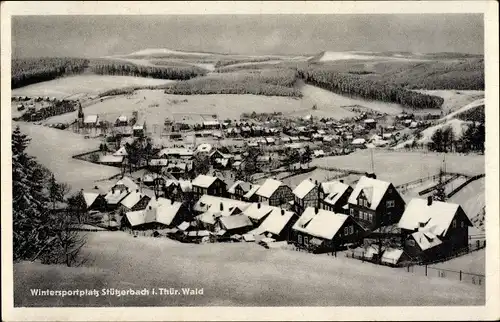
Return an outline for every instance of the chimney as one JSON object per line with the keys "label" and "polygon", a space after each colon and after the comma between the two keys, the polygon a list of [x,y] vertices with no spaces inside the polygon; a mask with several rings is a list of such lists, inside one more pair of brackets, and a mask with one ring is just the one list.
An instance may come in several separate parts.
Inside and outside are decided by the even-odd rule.
{"label": "chimney", "polygon": [[261,207],[261,203],[258,203],[257,206],[258,209],[262,208]]}
{"label": "chimney", "polygon": [[136,189],[136,193],[139,193],[139,189]]}
{"label": "chimney", "polygon": [[113,186],[112,190],[112,194],[116,193],[115,192],[115,188]]}
{"label": "chimney", "polygon": [[172,206],[174,203],[174,199],[172,197],[171,202]]}
{"label": "chimney", "polygon": [[432,205],[433,199],[432,201],[432,196],[428,196],[427,199],[427,205],[430,206]]}
{"label": "chimney", "polygon": [[126,187],[126,191],[129,192],[129,187]]}
{"label": "chimney", "polygon": [[150,204],[149,209],[150,210],[152,210],[152,206]]}
{"label": "chimney", "polygon": [[319,210],[319,208],[317,207],[315,207],[315,214],[318,214]]}
{"label": "chimney", "polygon": [[315,181],[315,185],[318,185],[318,181],[316,179]]}
{"label": "chimney", "polygon": [[223,211],[224,210],[223,207],[224,209],[223,204],[221,201],[220,206],[220,210]]}
{"label": "chimney", "polygon": [[282,208],[281,213],[282,216],[285,215],[285,210],[283,209]]}
{"label": "chimney", "polygon": [[344,183],[344,180],[342,179],[339,181],[342,183]]}

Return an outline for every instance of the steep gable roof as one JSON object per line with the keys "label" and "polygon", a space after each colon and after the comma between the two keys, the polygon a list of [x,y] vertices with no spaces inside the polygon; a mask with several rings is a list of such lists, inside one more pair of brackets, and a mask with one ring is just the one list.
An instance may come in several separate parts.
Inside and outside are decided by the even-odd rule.
{"label": "steep gable roof", "polygon": [[270,198],[278,188],[284,184],[280,181],[272,179],[267,179],[256,192],[257,195],[267,198]]}
{"label": "steep gable roof", "polygon": [[305,180],[303,180],[293,191],[294,195],[300,199],[304,198],[304,197],[312,191],[316,186],[311,180],[307,179]]}
{"label": "steep gable roof", "polygon": [[321,209],[318,209],[318,213],[316,213],[316,209],[312,207],[307,207],[304,211],[302,215],[294,225],[292,229],[306,233],[313,236],[332,240],[344,223],[348,218],[348,216]]}
{"label": "steep gable roof", "polygon": [[211,186],[218,178],[213,176],[201,175],[199,175],[193,180],[192,185],[195,186],[201,187],[203,188],[207,188]]}
{"label": "steep gable roof", "polygon": [[355,187],[348,200],[348,203],[353,204],[357,204],[357,199],[362,190],[365,195],[370,203],[370,209],[376,210],[378,206],[389,187],[390,183],[381,180],[365,177],[367,176],[362,176],[357,183]]}
{"label": "steep gable roof", "polygon": [[272,211],[267,217],[261,224],[261,225],[252,231],[251,233],[255,235],[259,235],[263,233],[267,233],[268,232],[276,235],[280,235],[283,230],[286,226],[293,218],[295,214],[294,212],[285,210],[277,207],[273,207]]}

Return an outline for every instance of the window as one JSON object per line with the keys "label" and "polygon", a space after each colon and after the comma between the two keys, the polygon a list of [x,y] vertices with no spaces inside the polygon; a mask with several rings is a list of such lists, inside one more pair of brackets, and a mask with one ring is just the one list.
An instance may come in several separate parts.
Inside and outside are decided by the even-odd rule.
{"label": "window", "polygon": [[304,245],[308,245],[308,237],[304,237]]}
{"label": "window", "polygon": [[389,200],[386,202],[386,206],[387,208],[391,208],[395,206],[395,201],[393,200]]}
{"label": "window", "polygon": [[350,227],[349,225],[349,234],[353,234],[354,232],[354,228],[352,224]]}
{"label": "window", "polygon": [[368,219],[371,223],[373,220],[373,214],[367,214],[368,218]]}
{"label": "window", "polygon": [[300,235],[298,235],[298,243],[301,244],[302,244],[302,236]]}
{"label": "window", "polygon": [[351,208],[350,211],[350,215],[353,216],[354,216],[354,209]]}
{"label": "window", "polygon": [[350,228],[346,227],[344,229],[344,235],[348,235],[349,233],[349,229]]}
{"label": "window", "polygon": [[455,228],[457,227],[456,219],[454,219],[452,223],[454,229]]}
{"label": "window", "polygon": [[461,228],[464,228],[464,223],[463,220],[460,224]]}
{"label": "window", "polygon": [[415,245],[415,241],[411,239],[409,240],[407,240],[407,245],[411,247],[414,247]]}

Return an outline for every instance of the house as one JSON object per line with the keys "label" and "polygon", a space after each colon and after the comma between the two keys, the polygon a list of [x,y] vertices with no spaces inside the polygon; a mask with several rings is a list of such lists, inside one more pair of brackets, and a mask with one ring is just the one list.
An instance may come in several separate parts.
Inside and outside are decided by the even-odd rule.
{"label": "house", "polygon": [[348,202],[349,215],[356,219],[366,229],[373,230],[382,226],[387,226],[399,222],[405,208],[405,203],[401,196],[392,184],[381,180],[362,176],[357,183],[353,191],[349,197]]}
{"label": "house", "polygon": [[197,200],[193,208],[193,211],[198,214],[204,213],[212,209],[213,213],[218,210],[219,212],[221,207],[223,212],[225,212],[234,210],[234,208],[238,208],[239,210],[243,211],[251,205],[248,203],[243,201],[237,200],[221,197],[209,195],[204,195],[198,200]]}
{"label": "house", "polygon": [[334,180],[335,181],[325,182],[320,184],[318,188],[319,190],[319,208],[339,213],[347,214],[347,207],[348,199],[353,190],[349,185],[344,183],[342,180],[338,181]]}
{"label": "house", "polygon": [[132,178],[125,176],[118,181],[117,181],[113,187],[112,186],[113,189],[123,191],[123,190],[134,191],[138,189],[140,189],[139,188],[138,184],[135,183]]}
{"label": "house", "polygon": [[99,120],[98,115],[87,115],[84,120],[84,122],[83,122],[85,127],[96,127],[98,123]]}
{"label": "house", "polygon": [[192,195],[192,182],[185,180],[168,180],[163,187],[163,192],[164,196],[170,199],[177,201],[182,201],[191,199]]}
{"label": "house", "polygon": [[262,223],[267,217],[274,209],[279,209],[279,208],[260,203],[251,203],[243,212],[252,222],[256,228],[262,224]]}
{"label": "house", "polygon": [[115,121],[115,126],[127,126],[128,124],[128,120],[127,116],[123,115],[120,115]]}
{"label": "house", "polygon": [[105,209],[106,201],[103,195],[102,195],[98,193],[81,191],[82,196],[85,202],[86,211],[87,210],[103,210]]}
{"label": "house", "polygon": [[352,217],[343,214],[339,214],[319,208],[307,207],[292,228],[292,232],[290,241],[298,247],[307,249],[312,252],[327,252],[341,249],[345,244],[357,242],[363,237],[364,230]]}
{"label": "house", "polygon": [[203,195],[224,196],[226,193],[226,183],[219,178],[214,176],[200,175],[192,181],[193,193],[195,200],[197,200]]}
{"label": "house", "polygon": [[123,147],[120,147],[117,151],[113,153],[113,156],[120,156],[124,157],[128,155],[127,151],[125,146],[121,146]]}
{"label": "house", "polygon": [[376,128],[377,122],[373,119],[365,119],[364,121],[364,125],[366,129],[372,129]]}
{"label": "house", "polygon": [[191,159],[194,155],[194,150],[193,150],[189,148],[164,148],[158,153],[158,157],[160,158],[175,159]]}
{"label": "house", "polygon": [[239,214],[248,206],[246,203],[239,203],[227,198],[222,198],[218,199],[214,198],[213,203],[204,205],[204,202],[200,202],[194,205],[194,211],[206,210],[201,214],[195,217],[197,221],[199,226],[203,228],[212,232],[216,232],[219,227],[218,224],[218,219],[221,217],[227,217]]}
{"label": "house", "polygon": [[314,157],[318,158],[323,157],[325,156],[325,152],[322,150],[315,150],[313,151]]}
{"label": "house", "polygon": [[230,216],[221,216],[217,218],[216,223],[216,231],[218,232],[223,231],[230,235],[247,233],[249,231],[253,228],[253,225],[249,218],[243,214],[238,214]]}
{"label": "house", "polygon": [[228,153],[224,153],[217,149],[210,153],[210,160],[212,163],[216,162],[217,159],[226,160],[232,160],[234,156]]}
{"label": "house", "polygon": [[311,179],[306,179],[301,182],[293,191],[294,197],[294,209],[297,214],[302,214],[305,208],[310,207],[319,207],[319,194],[318,185],[312,182]]}
{"label": "house", "polygon": [[123,156],[107,155],[101,155],[99,158],[98,164],[99,163],[104,165],[113,166],[121,166],[121,165],[123,162],[124,158]]}
{"label": "house", "polygon": [[243,195],[243,199],[242,200],[249,202],[256,202],[258,201],[258,197],[256,194],[256,193],[260,188],[262,186],[254,184],[253,184],[249,191]]}
{"label": "house", "polygon": [[351,146],[354,148],[365,148],[366,140],[363,138],[356,138],[351,142]]}
{"label": "house", "polygon": [[140,210],[145,209],[151,199],[150,197],[142,193],[141,193],[138,188],[137,190],[131,192],[124,198],[120,201],[119,210],[119,212],[123,213]]}
{"label": "house", "polygon": [[132,129],[134,138],[135,137],[144,137],[145,135],[145,126],[143,125],[134,125]]}
{"label": "house", "polygon": [[230,198],[232,199],[239,200],[244,200],[244,195],[249,192],[252,187],[252,184],[244,181],[237,181],[228,189],[227,193],[228,193]]}
{"label": "house", "polygon": [[429,197],[427,200],[418,198],[412,199],[406,208],[398,224],[406,238],[405,243],[405,250],[411,257],[415,257],[425,261],[443,257],[468,247],[468,227],[473,226],[471,222],[460,205],[446,202],[436,201]]}
{"label": "house", "polygon": [[212,120],[208,121],[204,121],[202,124],[202,128],[205,129],[220,129],[221,127],[221,125],[219,121],[217,120]]}
{"label": "house", "polygon": [[[297,221],[298,217],[294,212],[283,209],[276,207],[268,206],[271,210],[265,217],[257,228],[249,232],[250,235],[257,236],[265,236],[268,238],[272,238],[275,240],[289,240],[292,227],[295,223]],[[265,205],[258,209],[264,209]],[[255,214],[257,212],[250,212]]]}
{"label": "house", "polygon": [[255,193],[258,202],[264,203],[268,204],[272,206],[279,206],[288,202],[294,199],[294,196],[291,188],[279,181],[272,179],[267,179],[260,187]]}
{"label": "house", "polygon": [[130,193],[128,189],[123,189],[123,190],[112,188],[105,196],[106,206],[106,210],[115,210],[119,206],[121,201]]}
{"label": "house", "polygon": [[208,155],[212,152],[213,148],[213,146],[211,144],[207,143],[202,143],[195,149],[196,153],[201,153],[208,154]]}
{"label": "house", "polygon": [[188,213],[185,205],[180,202],[175,201],[164,198],[152,198],[145,208],[141,210],[127,212],[122,219],[122,226],[131,228],[135,230],[171,228],[179,225],[185,221],[188,217]]}

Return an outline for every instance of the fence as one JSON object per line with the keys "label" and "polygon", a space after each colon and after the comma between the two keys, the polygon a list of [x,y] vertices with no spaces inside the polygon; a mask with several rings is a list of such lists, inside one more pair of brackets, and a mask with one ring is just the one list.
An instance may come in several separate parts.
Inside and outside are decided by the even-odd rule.
{"label": "fence", "polygon": [[478,285],[484,285],[486,280],[485,275],[473,273],[465,272],[461,270],[454,270],[436,267],[434,267],[427,265],[417,265],[415,266],[408,266],[400,269],[412,274],[418,275],[436,278],[445,278],[451,280]]}
{"label": "fence", "polygon": [[426,181],[431,180],[436,180],[439,178],[439,174],[435,174],[437,175],[432,175],[414,180],[397,186],[395,188],[400,192],[404,192],[408,190],[411,186],[420,184]]}

